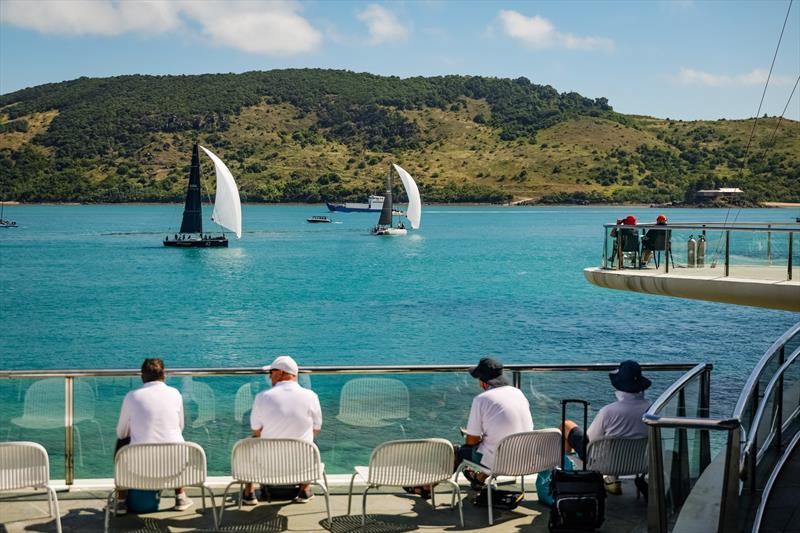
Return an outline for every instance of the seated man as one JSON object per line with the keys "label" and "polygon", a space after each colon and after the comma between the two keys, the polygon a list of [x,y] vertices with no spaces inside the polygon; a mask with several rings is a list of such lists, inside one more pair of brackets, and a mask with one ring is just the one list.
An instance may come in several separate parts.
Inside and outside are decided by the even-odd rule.
{"label": "seated man", "polygon": [[[648,434],[646,425],[641,419],[652,403],[644,398],[644,391],[652,385],[651,381],[642,375],[640,366],[637,362],[629,360],[621,362],[618,369],[609,373],[611,384],[616,390],[617,401],[601,408],[584,435],[583,430],[570,420],[566,420],[561,429],[567,444],[567,450],[575,450],[582,460],[586,459],[584,454],[589,442],[613,437],[632,438],[646,438]],[[609,475],[606,481],[606,489],[611,494],[621,494],[621,485],[615,477]]]}
{"label": "seated man", "polygon": [[[467,426],[463,431],[465,435],[465,444],[456,448],[456,466],[464,459],[481,464],[489,468],[494,466],[496,450],[500,441],[508,435],[533,430],[533,422],[528,401],[522,391],[510,385],[503,374],[503,365],[493,358],[482,358],[477,366],[470,370],[470,375],[479,380],[479,386],[484,391],[473,399]],[[478,477],[465,473],[477,489],[485,477]]]}
{"label": "seated man", "polygon": [[[319,399],[316,393],[299,385],[297,381],[299,369],[297,364],[290,356],[279,356],[268,366],[272,388],[260,393],[255,397],[250,417],[253,436],[257,438],[274,439],[283,438],[303,440],[312,443],[320,431],[322,423],[322,414]],[[300,487],[299,494],[293,499],[297,503],[306,503],[314,497],[309,484]],[[258,501],[253,490],[252,484],[246,484],[242,498],[245,505],[256,505]]]}
{"label": "seated man", "polygon": [[[647,231],[642,240],[642,250],[641,267],[646,266],[649,261],[653,251],[665,250],[666,230],[658,229],[653,228]],[[662,214],[657,216],[656,223],[658,225],[667,225],[667,217]]]}
{"label": "seated man", "polygon": [[[164,362],[157,358],[147,358],[143,363],[141,370],[141,378],[144,385],[138,389],[128,392],[123,401],[116,432],[118,439],[117,450],[127,444],[184,442],[182,432],[184,425],[183,398],[178,390],[165,384]],[[179,512],[187,509],[194,504],[182,488],[177,488],[174,509]],[[126,491],[118,491],[117,515],[127,514]]]}

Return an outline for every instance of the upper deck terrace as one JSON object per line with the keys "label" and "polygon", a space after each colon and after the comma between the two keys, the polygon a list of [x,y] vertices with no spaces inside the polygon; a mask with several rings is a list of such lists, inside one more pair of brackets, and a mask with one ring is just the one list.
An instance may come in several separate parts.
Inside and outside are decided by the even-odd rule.
{"label": "upper deck terrace", "polygon": [[[800,311],[800,223],[714,223],[695,222],[663,225],[651,224],[624,225],[604,224],[603,254],[599,267],[584,268],[586,280],[601,287],[653,294],[796,311]],[[644,251],[643,236],[653,230],[664,235],[652,259],[642,266],[640,260]],[[621,238],[614,238],[615,231],[620,232]]]}

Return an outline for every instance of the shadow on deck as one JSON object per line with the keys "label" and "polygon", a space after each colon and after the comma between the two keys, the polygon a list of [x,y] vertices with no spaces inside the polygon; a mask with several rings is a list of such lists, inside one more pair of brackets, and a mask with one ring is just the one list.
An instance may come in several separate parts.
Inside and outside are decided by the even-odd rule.
{"label": "shadow on deck", "polygon": [[[293,504],[289,502],[262,502],[256,507],[245,507],[240,511],[229,501],[220,531],[243,532],[326,531],[341,533],[364,531],[397,533],[416,530],[429,531],[548,532],[549,509],[538,502],[536,492],[527,492],[525,501],[513,511],[495,511],[495,524],[489,527],[486,508],[477,508],[470,502],[473,492],[462,489],[465,528],[459,527],[457,510],[449,508],[450,492],[437,492],[437,509],[433,510],[429,501],[393,489],[371,492],[367,501],[367,527],[361,529],[360,498],[358,488],[353,498],[353,515],[348,517],[346,488],[333,486],[331,499],[332,525],[328,524],[323,496],[319,495],[307,504]],[[111,519],[111,531],[131,532],[213,531],[211,512],[202,513],[200,494],[189,491],[196,505],[183,513],[168,510],[173,501],[166,490],[162,499],[162,511],[145,515],[129,515]],[[55,532],[55,524],[47,515],[47,500],[43,493],[32,495],[4,495],[0,500],[0,532]],[[86,532],[103,531],[104,510],[106,491],[77,491],[59,494],[63,532]],[[635,490],[631,480],[623,480],[623,496],[609,496],[607,500],[606,520],[602,532],[646,532],[646,504],[634,498]]]}

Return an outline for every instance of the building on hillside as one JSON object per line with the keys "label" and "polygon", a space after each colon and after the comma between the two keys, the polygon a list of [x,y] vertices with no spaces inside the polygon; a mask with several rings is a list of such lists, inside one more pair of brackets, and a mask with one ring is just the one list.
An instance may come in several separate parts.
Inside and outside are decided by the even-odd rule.
{"label": "building on hillside", "polygon": [[717,189],[705,189],[696,191],[695,198],[698,201],[708,201],[720,198],[736,198],[743,194],[743,191],[739,188],[719,188]]}

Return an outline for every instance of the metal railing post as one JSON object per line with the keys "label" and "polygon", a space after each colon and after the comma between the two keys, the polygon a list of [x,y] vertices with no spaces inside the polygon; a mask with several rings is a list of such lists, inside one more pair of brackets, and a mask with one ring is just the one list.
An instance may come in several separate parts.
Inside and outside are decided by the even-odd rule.
{"label": "metal railing post", "polygon": [[[698,418],[710,417],[710,368],[706,368],[700,377],[700,397]],[[701,473],[711,462],[710,439],[710,431],[702,431],[700,435],[699,466]]]}
{"label": "metal railing post", "polygon": [[64,415],[65,439],[65,483],[70,486],[74,481],[74,409],[73,393],[74,389],[74,377],[68,376],[65,379],[65,411]]}
{"label": "metal railing post", "polygon": [[771,227],[771,224],[767,224],[767,238],[768,236],[767,245],[767,254],[768,264],[771,265],[772,263],[772,256],[771,235],[771,231],[769,231]]}
{"label": "metal railing post", "polygon": [[604,269],[609,267],[608,262],[608,244],[609,232],[607,227],[604,227],[604,238],[603,255],[601,263]]}
{"label": "metal railing post", "polygon": [[753,435],[753,445],[748,451],[749,455],[748,459],[749,463],[749,486],[751,491],[756,491],[756,479],[758,448],[758,427],[753,426],[756,422],[756,416],[759,404],[759,394],[760,386],[758,382],[754,385],[753,398],[751,405],[751,424],[748,432]]}
{"label": "metal railing post", "polygon": [[[676,457],[673,462],[671,476],[671,486],[673,497],[673,504],[677,506],[682,506],[690,491],[690,466],[689,462],[688,431],[686,428],[679,427],[675,429],[675,445]],[[681,388],[678,394],[677,417],[682,418],[687,418],[686,407],[685,388]]]}
{"label": "metal railing post", "polygon": [[787,278],[790,282],[792,279],[793,257],[793,232],[789,232],[788,253],[788,262],[787,260],[788,272]]}
{"label": "metal railing post", "polygon": [[741,425],[728,431],[728,440],[726,448],[725,467],[723,479],[718,521],[718,532],[723,533],[738,530],[739,488],[739,478],[738,473],[740,453]]}
{"label": "metal railing post", "polygon": [[665,266],[665,273],[669,273],[669,262],[671,251],[671,230],[666,230],[665,254],[665,260],[664,258]]}
{"label": "metal railing post", "polygon": [[515,388],[520,389],[521,387],[521,372],[518,370],[514,370],[512,373],[512,383]]}
{"label": "metal railing post", "polygon": [[[776,450],[779,451],[782,449],[783,414],[783,403],[784,381],[784,376],[782,373],[778,380],[778,385],[776,393],[777,413],[777,420],[778,422],[776,430],[775,441]],[[785,363],[785,345],[780,348],[778,356],[778,362],[779,368]]]}
{"label": "metal railing post", "polygon": [[664,479],[661,431],[659,427],[655,426],[649,426],[649,476],[648,501],[650,502],[647,513],[648,533],[667,533],[667,518],[665,486]]}
{"label": "metal railing post", "polygon": [[729,277],[730,265],[730,230],[726,230],[725,245],[725,277]]}

